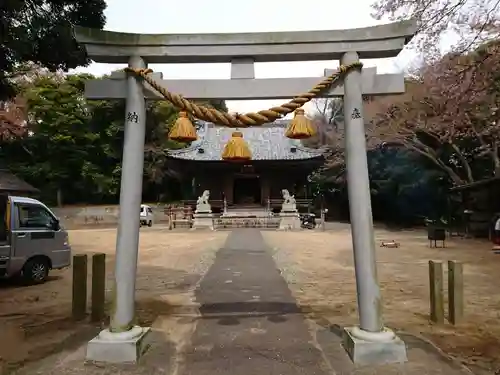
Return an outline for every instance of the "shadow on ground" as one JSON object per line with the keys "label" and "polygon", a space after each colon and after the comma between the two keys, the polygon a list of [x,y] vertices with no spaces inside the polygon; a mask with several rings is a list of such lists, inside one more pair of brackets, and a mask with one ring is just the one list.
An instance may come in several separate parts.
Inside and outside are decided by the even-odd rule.
{"label": "shadow on ground", "polygon": [[[82,346],[109,324],[110,304],[106,305],[106,317],[100,322],[90,322],[90,293],[91,289],[90,276],[87,290],[89,298],[86,318],[78,321],[72,320],[71,313],[71,282],[61,272],[71,272],[71,270],[54,272],[47,282],[46,287],[66,288],[69,290],[64,301],[59,299],[37,300],[36,292],[45,285],[28,286],[15,279],[0,281],[0,298],[29,291],[29,308],[13,307],[4,314],[0,310],[0,328],[3,344],[0,344],[0,375],[6,375],[22,368],[30,369],[32,365],[36,367],[37,362],[62,352],[69,353]],[[196,286],[201,277],[199,273],[191,273],[166,267],[140,266],[138,270],[136,300],[136,320],[139,325],[150,326],[160,316],[168,316],[177,310],[178,306],[169,303],[169,296],[178,301],[177,295],[188,295]],[[107,282],[106,300],[110,301],[112,278],[108,277]],[[108,255],[107,263],[112,264],[114,258]],[[182,305],[186,309],[193,309],[188,305]],[[160,357],[165,358],[165,352]],[[91,267],[89,263],[89,275]]]}
{"label": "shadow on ground", "polygon": [[[20,277],[14,277],[6,279],[0,279],[0,293],[2,289],[6,289],[25,288],[31,287],[34,285],[31,285]],[[46,281],[46,283],[56,282],[62,280],[62,277],[59,275],[49,275]],[[0,313],[0,317],[2,316]]]}
{"label": "shadow on ground", "polygon": [[[377,366],[377,373],[389,375],[396,374],[411,374],[415,373],[430,374],[445,374],[449,375],[468,374],[473,374],[473,372],[459,361],[448,355],[427,339],[406,332],[396,331],[396,333],[406,344],[408,358],[408,362],[403,364]],[[375,372],[371,372],[365,368],[356,368],[347,356],[337,349],[343,345],[342,340],[344,328],[342,325],[329,323],[326,319],[316,318],[314,323],[316,330],[316,338],[324,353],[327,361],[331,363],[337,373],[344,374],[357,374],[361,375],[368,374],[375,374]]]}

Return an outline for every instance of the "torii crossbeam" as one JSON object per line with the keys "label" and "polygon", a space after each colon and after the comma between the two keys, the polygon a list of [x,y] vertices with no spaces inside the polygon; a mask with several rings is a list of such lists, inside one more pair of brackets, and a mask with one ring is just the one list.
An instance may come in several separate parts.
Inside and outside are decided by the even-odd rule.
{"label": "torii crossbeam", "polygon": [[[149,74],[170,91],[177,93],[189,99],[259,100],[276,99],[288,99],[306,91],[320,81],[322,77],[284,78],[254,79],[254,62],[245,63],[244,71],[238,72],[238,69],[243,69],[243,63],[232,61],[231,66],[233,79],[196,79],[174,80],[163,80],[161,72]],[[376,74],[376,68],[365,68],[362,72],[362,94],[371,96],[399,94],[405,91],[403,74]],[[126,72],[115,72],[107,79],[87,81],[85,95],[88,99],[126,99]],[[322,97],[344,97],[344,84],[339,84],[323,94]],[[165,100],[161,95],[146,84],[143,92],[146,99],[151,100]],[[329,69],[325,69],[324,77],[329,76],[333,71]]]}
{"label": "torii crossbeam", "polygon": [[[396,56],[410,40],[418,29],[414,20],[371,27],[347,30],[265,33],[157,35],[121,33],[76,27],[74,31],[77,41],[84,45],[90,58],[100,63],[128,63],[130,68],[145,69],[148,63],[231,63],[231,80],[162,80],[161,74],[153,73],[154,80],[160,80],[161,86],[191,99],[268,99],[289,98],[301,94],[318,82],[320,78],[255,79],[254,62],[329,60],[339,59],[342,65],[357,63],[360,58],[384,58]],[[382,319],[380,293],[376,270],[375,251],[364,125],[362,113],[362,95],[384,95],[404,92],[404,74],[377,75],[373,67],[362,72],[354,70],[346,74],[342,85],[336,86],[321,96],[344,96],[346,155],[349,200],[359,313],[359,327],[346,328],[344,332],[345,347],[355,363],[363,365],[406,361],[405,344],[391,331],[384,327]],[[145,99],[162,99],[152,88],[135,75],[115,72],[109,79],[89,81],[86,86],[86,96],[90,99],[126,99],[126,112],[125,123],[125,130],[120,199],[120,211],[116,255],[114,306],[110,327],[89,343],[87,353],[88,360],[110,362],[135,362],[141,353],[147,329],[133,325],[135,284],[139,235],[139,207],[141,202],[145,127]]]}

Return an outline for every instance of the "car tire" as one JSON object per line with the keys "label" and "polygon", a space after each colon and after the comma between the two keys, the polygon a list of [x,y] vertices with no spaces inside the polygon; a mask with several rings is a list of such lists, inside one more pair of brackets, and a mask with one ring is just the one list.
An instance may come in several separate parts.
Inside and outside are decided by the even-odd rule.
{"label": "car tire", "polygon": [[152,227],[153,224],[152,221],[149,221],[147,225],[149,226],[147,227]]}
{"label": "car tire", "polygon": [[47,279],[49,272],[49,264],[47,260],[41,257],[37,257],[29,260],[24,266],[22,272],[22,276],[24,281],[31,284],[39,284],[44,283]]}

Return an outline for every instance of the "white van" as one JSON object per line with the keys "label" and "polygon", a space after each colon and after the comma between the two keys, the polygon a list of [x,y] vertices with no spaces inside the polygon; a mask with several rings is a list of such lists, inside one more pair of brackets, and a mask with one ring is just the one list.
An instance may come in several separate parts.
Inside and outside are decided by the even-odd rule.
{"label": "white van", "polygon": [[71,266],[71,248],[69,244],[68,234],[61,226],[58,219],[50,209],[41,202],[32,198],[0,195],[0,277],[6,278],[19,275],[26,281],[33,283],[42,283],[47,279],[50,269],[61,269]]}
{"label": "white van", "polygon": [[141,204],[140,213],[140,224],[142,225],[146,225],[150,227],[153,225],[154,217],[154,215],[151,207],[147,205],[143,204]]}

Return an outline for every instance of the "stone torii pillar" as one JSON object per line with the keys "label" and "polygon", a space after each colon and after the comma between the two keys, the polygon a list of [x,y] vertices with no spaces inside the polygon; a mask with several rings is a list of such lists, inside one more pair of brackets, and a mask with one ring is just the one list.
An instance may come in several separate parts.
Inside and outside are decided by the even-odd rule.
{"label": "stone torii pillar", "polygon": [[[142,186],[144,155],[146,108],[141,79],[131,75],[126,79],[126,109],[120,192],[120,212],[118,224],[115,263],[115,270],[111,320],[109,328],[102,331],[97,337],[90,341],[87,350],[87,359],[94,361],[103,361],[115,363],[130,362],[136,362],[143,349],[146,345],[145,338],[150,329],[134,325],[136,272],[138,255],[140,220],[140,207],[142,199]],[[127,65],[132,68],[146,68],[146,64],[140,56],[131,56]]]}
{"label": "stone torii pillar", "polygon": [[[99,63],[126,63],[135,68],[145,68],[147,63],[231,63],[231,80],[162,80],[161,74],[153,73],[153,77],[170,90],[190,99],[212,99],[241,100],[290,98],[308,90],[321,79],[316,77],[277,79],[255,79],[254,62],[327,60],[340,59],[344,65],[361,59],[395,57],[410,40],[418,28],[413,20],[389,24],[357,29],[325,31],[230,34],[202,34],[156,35],[120,33],[76,27],[74,31],[77,41],[84,44],[90,58]],[[344,345],[355,364],[373,364],[406,361],[405,344],[383,325],[380,292],[377,277],[364,126],[362,114],[362,95],[382,95],[404,93],[404,74],[378,75],[373,67],[360,72],[352,71],[345,76],[345,82],[324,93],[322,97],[344,96],[346,143],[346,159],[348,174],[349,197],[360,323],[358,327],[345,328]],[[86,85],[86,97],[90,99],[126,99],[127,104],[120,201],[120,217],[117,242],[115,275],[116,285],[111,326],[88,343],[87,360],[109,362],[136,362],[143,350],[148,328],[133,326],[135,284],[139,231],[139,211],[143,168],[145,105],[144,100],[164,100],[148,84],[143,85],[139,78],[117,71],[109,79],[88,81]]]}
{"label": "stone torii pillar", "polygon": [[[358,299],[359,327],[349,327],[344,330],[344,345],[355,363],[363,365],[397,362],[403,362],[407,360],[405,343],[390,330],[384,327],[382,315],[382,306],[380,290],[377,274],[375,245],[367,155],[365,135],[365,126],[362,114],[363,105],[362,100],[362,78],[360,72],[352,71],[346,75],[344,85],[345,90],[344,105],[345,139],[345,151],[347,172],[349,207]],[[341,64],[349,64],[359,61],[359,55],[355,52],[346,52],[341,59]]]}

